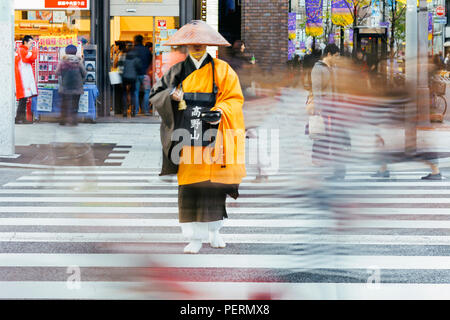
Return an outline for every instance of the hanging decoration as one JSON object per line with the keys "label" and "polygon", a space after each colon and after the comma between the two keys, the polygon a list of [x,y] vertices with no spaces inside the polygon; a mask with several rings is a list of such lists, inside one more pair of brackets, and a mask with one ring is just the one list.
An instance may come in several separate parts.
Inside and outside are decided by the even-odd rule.
{"label": "hanging decoration", "polygon": [[323,34],[323,0],[305,0],[306,14],[306,34],[309,36],[315,37],[319,36]]}
{"label": "hanging decoration", "polygon": [[331,15],[332,23],[338,26],[345,27],[353,23],[353,16],[351,12],[353,9],[353,2],[349,0],[332,0],[331,5]]}

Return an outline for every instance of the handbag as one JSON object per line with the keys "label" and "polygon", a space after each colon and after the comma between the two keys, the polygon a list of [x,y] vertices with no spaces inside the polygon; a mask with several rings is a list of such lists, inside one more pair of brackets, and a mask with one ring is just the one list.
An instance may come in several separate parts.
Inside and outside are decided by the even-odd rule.
{"label": "handbag", "polygon": [[322,116],[320,115],[311,115],[313,116],[309,116],[308,126],[309,132],[309,137],[314,140],[321,139],[326,132],[325,123]]}
{"label": "handbag", "polygon": [[315,100],[311,92],[308,96],[306,104],[306,110],[309,115],[308,123],[305,128],[305,134],[309,135],[310,139],[317,140],[326,133],[325,123],[321,115],[315,115],[314,101]]}

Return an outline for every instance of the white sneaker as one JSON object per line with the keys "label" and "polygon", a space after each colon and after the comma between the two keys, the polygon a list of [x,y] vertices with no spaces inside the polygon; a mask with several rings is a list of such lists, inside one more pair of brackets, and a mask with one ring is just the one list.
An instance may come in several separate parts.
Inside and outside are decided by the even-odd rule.
{"label": "white sneaker", "polygon": [[226,246],[226,244],[221,236],[219,232],[210,232],[210,243],[211,247],[216,248],[225,248]]}
{"label": "white sneaker", "polygon": [[202,242],[197,240],[195,241],[191,241],[184,249],[184,253],[195,254],[199,252],[202,247]]}

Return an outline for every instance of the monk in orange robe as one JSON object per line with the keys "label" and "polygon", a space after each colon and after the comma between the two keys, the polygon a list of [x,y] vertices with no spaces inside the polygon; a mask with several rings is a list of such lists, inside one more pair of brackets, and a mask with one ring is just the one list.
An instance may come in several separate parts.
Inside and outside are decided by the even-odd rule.
{"label": "monk in orange robe", "polygon": [[173,66],[153,88],[150,97],[151,102],[156,108],[162,119],[161,128],[161,140],[163,148],[163,166],[161,175],[177,174],[179,187],[178,197],[179,217],[183,233],[189,240],[189,244],[184,248],[184,253],[198,253],[202,246],[202,242],[209,240],[210,246],[223,249],[226,245],[219,232],[224,220],[228,218],[226,210],[226,200],[227,194],[237,200],[239,185],[246,174],[245,165],[245,127],[242,109],[244,100],[238,76],[226,62],[211,57],[206,51],[208,45],[215,46],[230,45],[221,35],[202,21],[194,21],[181,28],[165,45],[186,45],[189,53],[186,60]]}

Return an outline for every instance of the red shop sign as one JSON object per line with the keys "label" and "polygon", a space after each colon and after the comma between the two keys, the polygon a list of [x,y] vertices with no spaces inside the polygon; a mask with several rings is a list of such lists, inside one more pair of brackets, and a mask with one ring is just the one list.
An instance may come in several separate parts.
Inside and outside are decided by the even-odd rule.
{"label": "red shop sign", "polygon": [[74,0],[68,1],[64,0],[45,0],[45,9],[64,8],[87,9],[88,7],[88,1],[90,0]]}
{"label": "red shop sign", "polygon": [[438,6],[436,9],[436,15],[439,16],[444,16],[445,14],[445,8],[442,6]]}
{"label": "red shop sign", "polygon": [[162,29],[166,29],[167,27],[167,21],[165,20],[158,20],[158,28]]}

